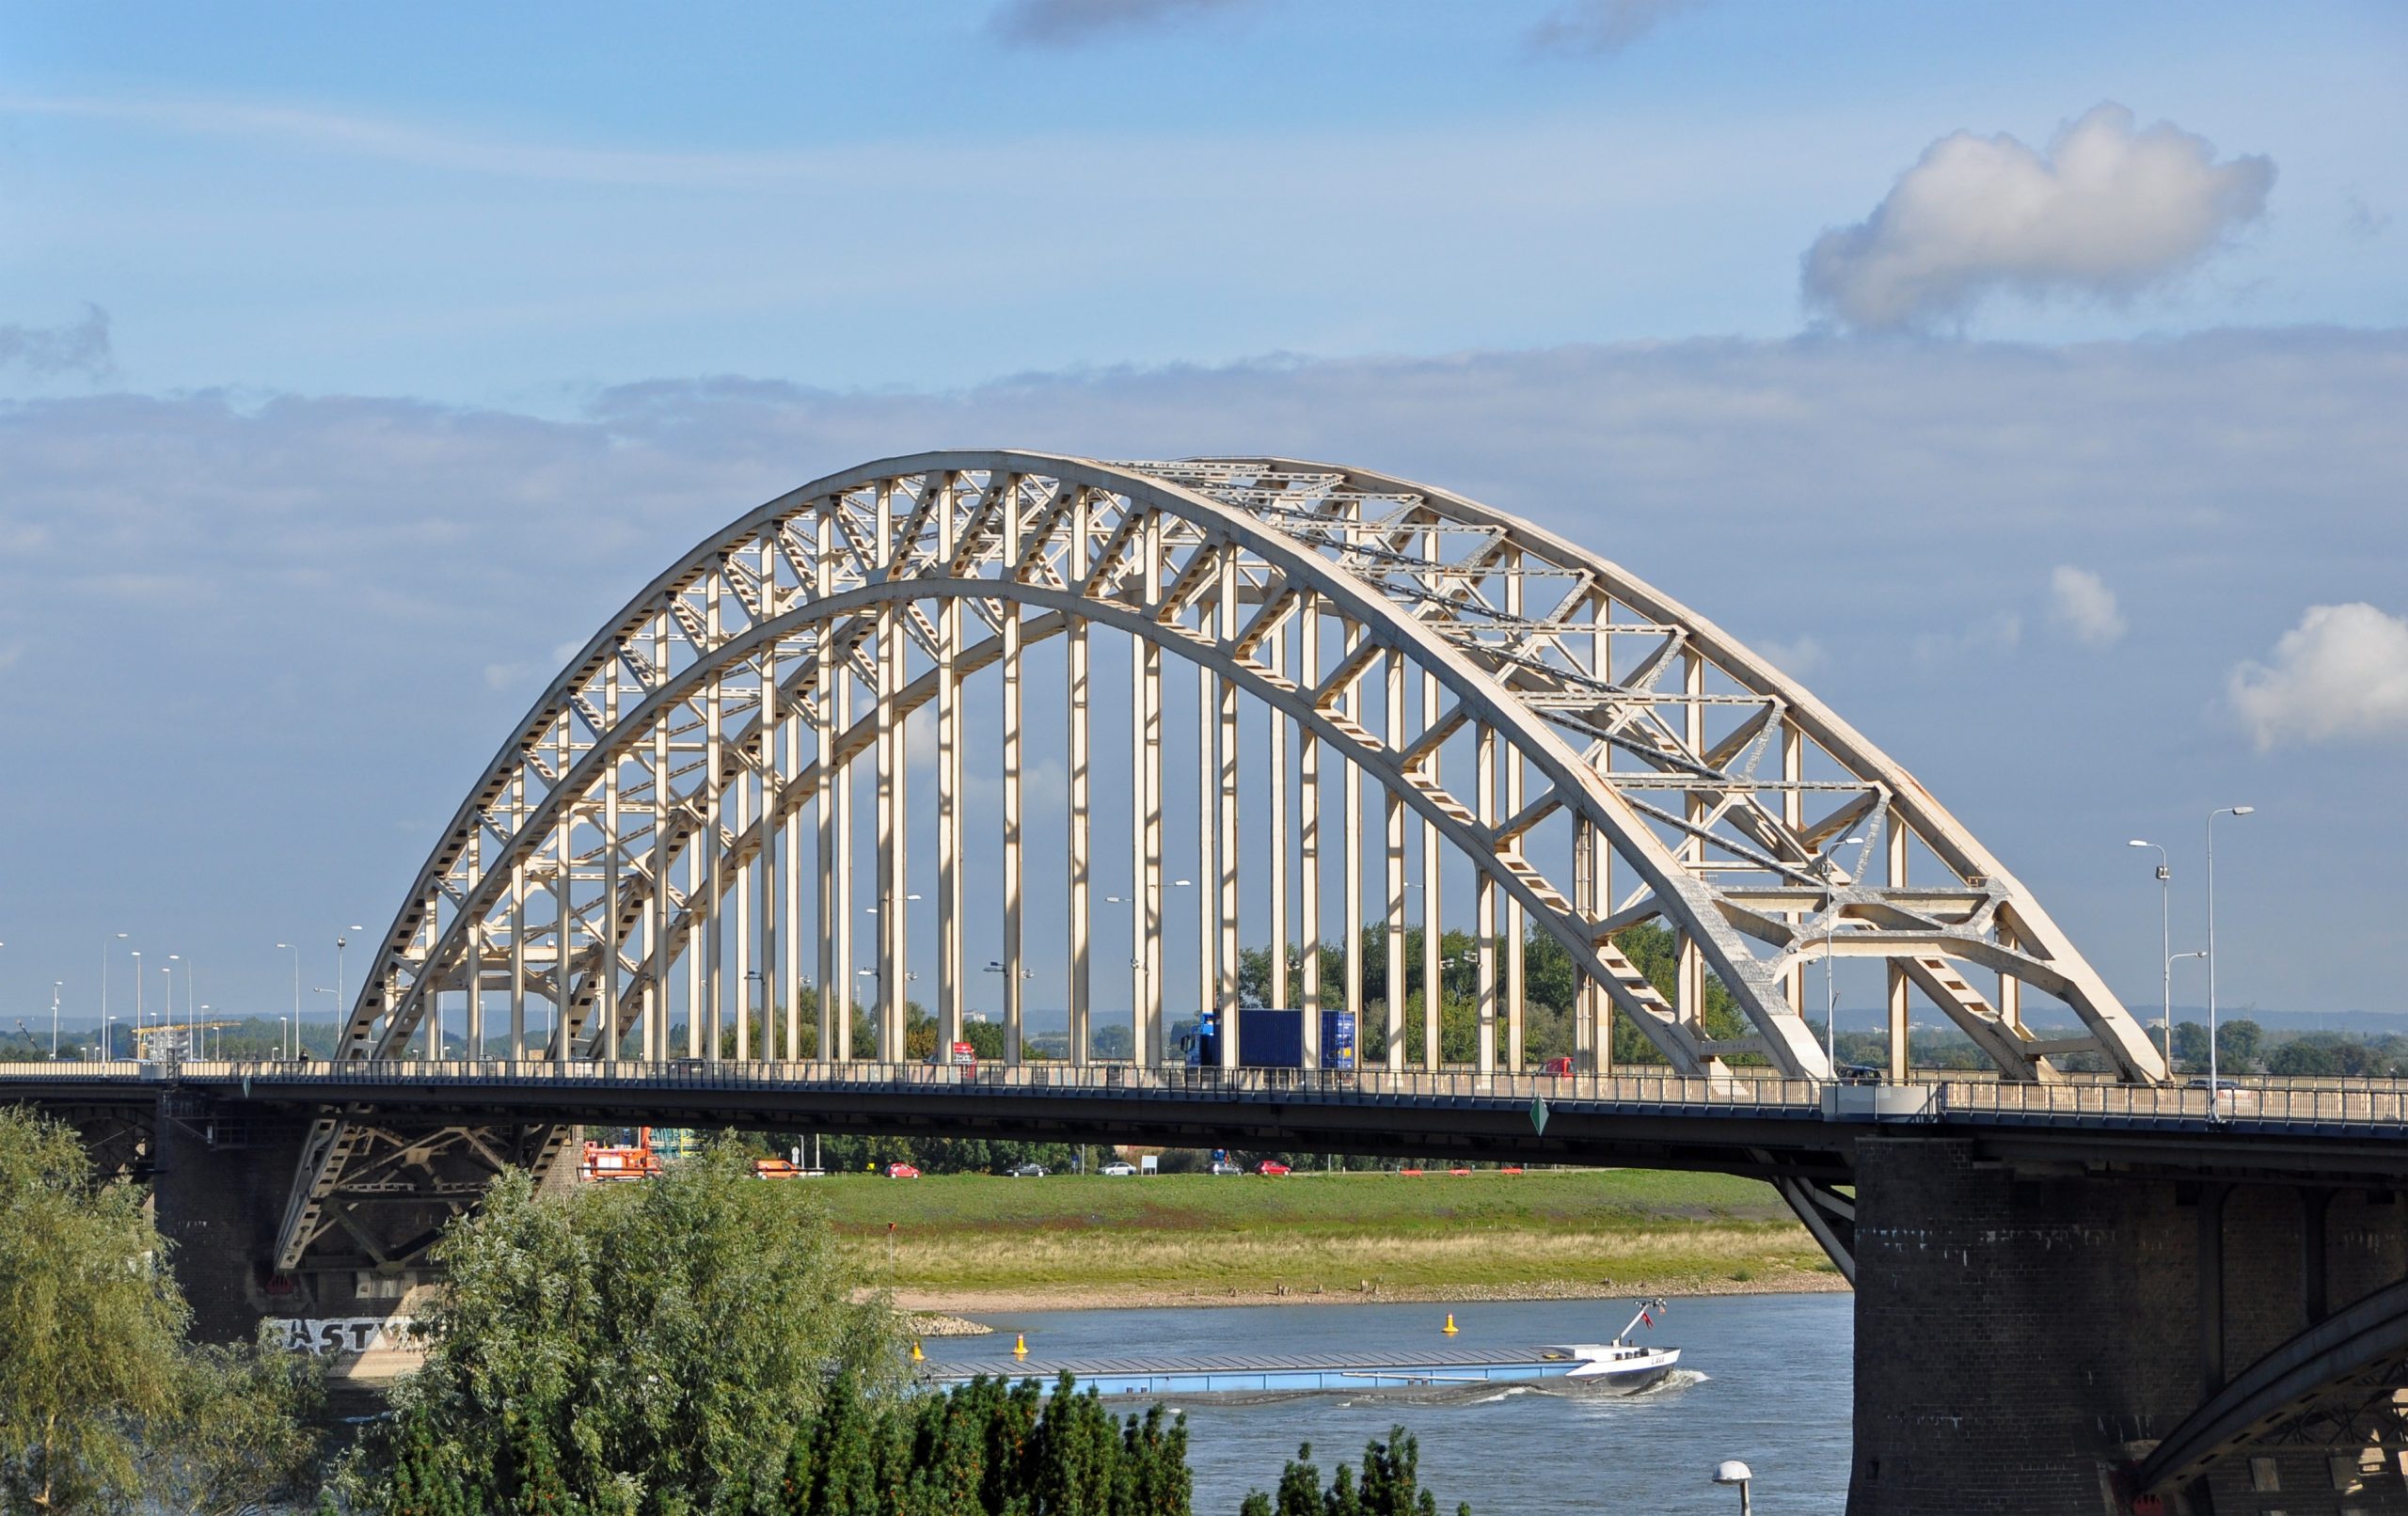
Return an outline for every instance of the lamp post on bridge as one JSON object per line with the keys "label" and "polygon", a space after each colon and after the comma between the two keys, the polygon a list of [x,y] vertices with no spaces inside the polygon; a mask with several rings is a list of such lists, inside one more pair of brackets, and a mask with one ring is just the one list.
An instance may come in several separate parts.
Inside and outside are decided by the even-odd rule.
{"label": "lamp post on bridge", "polygon": [[291,1059],[296,1054],[287,1050],[292,1044],[292,1037],[297,1034],[302,1009],[302,994],[300,951],[296,944],[277,942],[277,949],[292,952],[293,957],[293,1008],[289,1025],[292,1033],[279,1040],[279,1054]]}
{"label": "lamp post on bridge", "polygon": [[[108,940],[104,939],[103,953],[101,956],[101,1007],[104,1021],[108,1019],[108,971],[112,951]],[[113,934],[116,940],[124,941],[128,935],[122,931]]]}
{"label": "lamp post on bridge", "polygon": [[55,981],[53,1002],[53,1032],[50,1056],[52,1061],[57,1061],[59,1050],[59,1029],[60,993],[63,987],[63,981]]}
{"label": "lamp post on bridge", "polygon": [[[881,1045],[881,1051],[896,1062],[906,1062],[903,1041],[907,1029],[901,1024],[908,1019],[908,1003],[889,1004],[889,992],[882,969],[863,970],[856,972],[878,981],[877,995],[879,1013],[875,1040]],[[894,941],[894,931],[881,908],[895,904],[891,890],[880,896],[879,902],[863,908],[864,913],[879,918],[880,960],[882,965]],[[922,901],[923,895],[915,891],[903,893],[902,920],[908,929],[909,917],[908,903]],[[918,977],[898,962],[905,986]],[[895,991],[896,996],[908,996],[908,988]],[[894,1046],[885,1047],[891,1034]]]}
{"label": "lamp post on bridge", "polygon": [[[2165,961],[2165,972],[2170,986],[2170,972],[2173,962],[2184,959],[2207,957],[2205,950],[2192,950],[2187,952],[2169,954]],[[2169,1073],[2172,1069],[2172,1059],[2170,1051],[2170,1012],[2169,1008],[2166,1024],[2166,1041],[2169,1050],[2167,1054]]]}
{"label": "lamp post on bridge", "polygon": [[2162,1051],[2170,1073],[2172,1068],[2170,970],[2173,959],[2170,947],[2170,856],[2164,846],[2143,839],[2131,839],[2127,846],[2136,848],[2155,848],[2162,857],[2154,874],[2161,885],[2162,953],[2164,956],[2164,971],[2162,980],[2163,1009]]}
{"label": "lamp post on bridge", "polygon": [[2213,823],[2218,814],[2244,816],[2255,813],[2253,805],[2211,809],[2206,819],[2207,944],[2205,954],[2209,977],[2210,1104],[2211,1119],[2221,1119],[2223,1104],[2220,1083],[2220,1053],[2215,945]]}
{"label": "lamp post on bridge", "polygon": [[[1827,907],[1824,958],[1827,986],[1827,1078],[1836,1080],[1838,1067],[1836,1053],[1836,1004],[1833,943],[1838,916],[1835,892],[1830,884],[1831,852],[1822,854],[1818,868],[1830,897]],[[1833,850],[1842,846],[1863,845],[1864,839],[1861,835],[1851,835],[1831,845]]]}

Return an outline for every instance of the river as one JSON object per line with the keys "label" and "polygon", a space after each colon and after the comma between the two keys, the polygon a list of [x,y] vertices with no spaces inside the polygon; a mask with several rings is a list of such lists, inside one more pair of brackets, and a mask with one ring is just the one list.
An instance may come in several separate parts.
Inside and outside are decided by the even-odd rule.
{"label": "river", "polygon": [[[1364,1443],[1401,1422],[1419,1439],[1421,1478],[1450,1513],[1463,1500],[1480,1516],[1629,1515],[1735,1512],[1737,1492],[1708,1482],[1719,1461],[1738,1457],[1754,1469],[1754,1509],[1762,1516],[1834,1512],[1844,1508],[1849,1455],[1853,1296],[1843,1294],[1677,1299],[1648,1340],[1683,1350],[1682,1369],[1661,1388],[1625,1398],[1489,1389],[1452,1403],[1401,1403],[1385,1397],[1315,1396],[1257,1405],[1187,1405],[1196,1509],[1203,1516],[1233,1516],[1248,1488],[1272,1489],[1284,1461],[1307,1440],[1326,1478],[1339,1461],[1358,1464]],[[1404,1350],[1434,1340],[1450,1307],[1427,1303],[1032,1312],[978,1317],[999,1335],[927,1341],[930,1359],[992,1358],[1025,1333],[1028,1372],[1044,1378],[1049,1359]],[[1609,1301],[1454,1304],[1455,1348],[1601,1340],[1622,1326],[1632,1307]]]}

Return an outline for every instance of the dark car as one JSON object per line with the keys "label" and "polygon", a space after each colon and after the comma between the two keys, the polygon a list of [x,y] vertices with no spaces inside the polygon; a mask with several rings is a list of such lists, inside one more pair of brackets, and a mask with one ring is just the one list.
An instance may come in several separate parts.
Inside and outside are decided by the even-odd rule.
{"label": "dark car", "polygon": [[1017,1177],[1045,1177],[1048,1171],[1042,1166],[1030,1161],[1013,1167],[1006,1171],[1006,1176]]}

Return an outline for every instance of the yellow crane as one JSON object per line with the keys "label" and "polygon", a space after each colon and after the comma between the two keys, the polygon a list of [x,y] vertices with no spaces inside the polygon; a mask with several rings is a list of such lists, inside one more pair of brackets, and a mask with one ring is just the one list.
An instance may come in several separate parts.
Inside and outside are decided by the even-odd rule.
{"label": "yellow crane", "polygon": [[219,1029],[241,1026],[242,1022],[230,1019],[211,1019],[196,1022],[176,1022],[147,1025],[135,1029],[133,1035],[137,1059],[181,1058],[190,1055],[191,1040],[195,1034]]}

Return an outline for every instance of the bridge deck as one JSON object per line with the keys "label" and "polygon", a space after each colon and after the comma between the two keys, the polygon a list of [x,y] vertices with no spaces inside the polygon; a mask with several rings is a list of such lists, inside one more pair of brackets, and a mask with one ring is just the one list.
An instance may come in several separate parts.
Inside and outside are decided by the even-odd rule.
{"label": "bridge deck", "polygon": [[340,1062],[116,1061],[0,1063],[0,1090],[20,1089],[32,1098],[132,1098],[166,1085],[250,1099],[339,1103],[390,1098],[506,1091],[549,1105],[563,1094],[614,1094],[639,1102],[650,1097],[904,1093],[1223,1101],[1234,1098],[1371,1104],[1404,1109],[1543,1101],[1551,1110],[1607,1108],[1627,1113],[1736,1113],[1774,1119],[1913,1120],[2105,1129],[2408,1135],[2408,1081],[2245,1077],[2223,1090],[2075,1081],[2036,1084],[1939,1074],[1905,1082],[1835,1082],[1735,1073],[1713,1079],[1636,1074],[1481,1074],[1467,1070],[1309,1070],[1044,1064],[957,1067],[924,1064],[605,1060],[531,1061],[384,1059]]}

